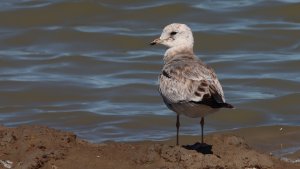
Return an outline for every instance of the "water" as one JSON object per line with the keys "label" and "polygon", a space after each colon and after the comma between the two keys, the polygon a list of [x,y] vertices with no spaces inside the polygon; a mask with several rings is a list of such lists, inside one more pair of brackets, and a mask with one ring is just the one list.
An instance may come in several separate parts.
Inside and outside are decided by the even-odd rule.
{"label": "water", "polygon": [[[179,22],[188,24],[194,32],[195,40],[195,53],[204,61],[215,69],[222,84],[228,102],[236,106],[237,110],[223,110],[207,117],[205,133],[240,128],[269,125],[281,125],[300,126],[300,75],[300,1],[290,0],[266,1],[268,0],[220,1],[203,0],[199,2],[181,1],[157,1],[80,1],[46,0],[42,1],[24,0],[1,0],[0,5],[0,123],[9,126],[28,124],[40,124],[74,132],[82,138],[95,142],[108,140],[125,141],[148,140],[163,140],[175,135],[175,115],[165,107],[157,91],[157,77],[163,64],[162,57],[165,47],[149,47],[149,42],[158,37],[163,27],[171,22]],[[182,134],[196,135],[200,133],[199,119],[182,118]]]}

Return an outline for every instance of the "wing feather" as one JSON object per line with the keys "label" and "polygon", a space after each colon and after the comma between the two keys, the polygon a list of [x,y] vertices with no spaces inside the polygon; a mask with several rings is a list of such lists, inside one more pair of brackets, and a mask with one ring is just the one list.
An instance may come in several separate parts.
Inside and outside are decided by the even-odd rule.
{"label": "wing feather", "polygon": [[160,92],[164,99],[168,102],[174,103],[183,101],[190,102],[199,102],[205,99],[213,99],[218,103],[225,103],[224,94],[221,86],[214,71],[199,60],[177,60],[179,61],[174,61],[168,64],[164,65],[163,69],[163,73],[159,76],[160,88]]}

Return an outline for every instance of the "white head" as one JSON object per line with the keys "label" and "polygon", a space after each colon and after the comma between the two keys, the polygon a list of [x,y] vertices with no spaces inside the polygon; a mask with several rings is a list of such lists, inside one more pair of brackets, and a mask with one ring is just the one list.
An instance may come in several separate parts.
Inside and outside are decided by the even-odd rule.
{"label": "white head", "polygon": [[190,28],[187,25],[178,23],[173,23],[169,25],[168,25],[164,28],[160,38],[156,39],[152,42],[150,43],[151,45],[160,44],[164,45],[170,48],[182,46],[184,46],[189,48],[193,48],[194,41],[192,32]]}

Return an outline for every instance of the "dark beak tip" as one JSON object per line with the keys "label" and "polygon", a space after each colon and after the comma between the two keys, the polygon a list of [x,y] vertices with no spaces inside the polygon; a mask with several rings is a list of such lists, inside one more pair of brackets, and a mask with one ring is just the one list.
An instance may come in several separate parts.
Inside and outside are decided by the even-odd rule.
{"label": "dark beak tip", "polygon": [[157,44],[155,43],[157,42],[151,42],[150,45],[152,45],[152,46]]}

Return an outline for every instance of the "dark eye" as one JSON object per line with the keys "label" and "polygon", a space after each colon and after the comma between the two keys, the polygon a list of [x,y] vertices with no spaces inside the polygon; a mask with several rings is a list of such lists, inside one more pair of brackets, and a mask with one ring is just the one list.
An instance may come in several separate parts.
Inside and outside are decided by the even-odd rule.
{"label": "dark eye", "polygon": [[169,34],[172,36],[176,34],[178,33],[174,31],[173,31]]}

